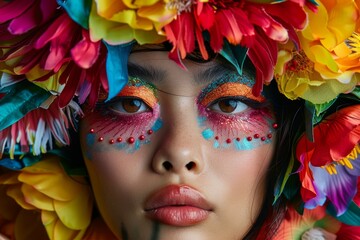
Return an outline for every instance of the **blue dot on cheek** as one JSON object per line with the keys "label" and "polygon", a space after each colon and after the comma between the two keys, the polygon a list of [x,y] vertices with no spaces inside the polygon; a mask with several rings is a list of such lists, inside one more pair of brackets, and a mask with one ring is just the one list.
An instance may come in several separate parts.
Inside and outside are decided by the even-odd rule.
{"label": "blue dot on cheek", "polygon": [[210,139],[214,136],[214,132],[210,129],[206,129],[202,132],[202,135],[206,140]]}
{"label": "blue dot on cheek", "polygon": [[92,160],[92,155],[90,151],[89,150],[95,143],[95,134],[87,134],[86,137],[86,143],[87,147],[83,154],[84,154],[87,159]]}
{"label": "blue dot on cheek", "polygon": [[89,146],[93,146],[95,143],[95,134],[87,134],[86,139],[86,144]]}

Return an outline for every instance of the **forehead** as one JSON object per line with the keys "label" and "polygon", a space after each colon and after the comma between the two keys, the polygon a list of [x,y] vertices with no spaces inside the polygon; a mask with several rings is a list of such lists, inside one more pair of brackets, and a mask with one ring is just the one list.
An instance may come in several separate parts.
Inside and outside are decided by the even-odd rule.
{"label": "forehead", "polygon": [[[197,92],[199,88],[202,88],[210,83],[220,79],[227,75],[238,75],[236,71],[223,61],[217,59],[206,62],[195,61],[186,59],[182,61],[185,67],[184,69],[174,61],[169,59],[167,51],[139,51],[131,54],[129,58],[129,76],[138,77],[143,80],[152,83],[160,90],[179,95],[193,95],[191,89]],[[250,75],[251,81],[253,81],[253,76]],[[248,79],[250,74],[246,74]]]}

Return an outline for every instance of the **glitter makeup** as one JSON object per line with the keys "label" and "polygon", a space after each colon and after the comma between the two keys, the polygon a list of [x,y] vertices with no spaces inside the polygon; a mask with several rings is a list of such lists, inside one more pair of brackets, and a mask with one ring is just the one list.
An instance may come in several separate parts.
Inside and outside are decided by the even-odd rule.
{"label": "glitter makeup", "polygon": [[105,151],[111,149],[117,149],[124,150],[130,153],[139,149],[142,145],[150,142],[150,136],[161,128],[162,122],[160,118],[160,107],[153,86],[137,78],[129,78],[129,83],[115,98],[108,102],[104,103],[99,103],[96,107],[93,114],[89,116],[90,127],[86,136],[88,145],[92,147],[97,151]]}
{"label": "glitter makeup", "polygon": [[262,96],[253,96],[251,88],[252,81],[245,76],[240,77],[235,74],[228,74],[221,78],[211,83],[201,92],[197,100],[199,111],[199,123],[202,128],[202,136],[206,139],[213,142],[214,148],[233,148],[237,150],[249,150],[270,142],[273,136],[275,127],[274,118],[264,97]]}

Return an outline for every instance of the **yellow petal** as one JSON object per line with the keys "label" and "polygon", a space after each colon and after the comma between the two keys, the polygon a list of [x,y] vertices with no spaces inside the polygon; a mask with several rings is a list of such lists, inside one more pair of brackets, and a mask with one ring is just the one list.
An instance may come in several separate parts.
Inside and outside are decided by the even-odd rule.
{"label": "yellow petal", "polygon": [[276,66],[275,67],[274,73],[277,74],[281,75],[284,74],[285,68],[287,63],[292,59],[292,55],[290,51],[284,50],[280,50],[278,53],[278,57]]}
{"label": "yellow petal", "polygon": [[84,188],[79,190],[76,196],[70,201],[65,202],[61,201],[54,201],[55,210],[63,224],[71,229],[75,229],[79,230],[87,227],[90,223],[92,213],[93,205],[93,201],[90,188]]}
{"label": "yellow petal", "polygon": [[160,0],[123,0],[124,4],[130,8],[138,8],[146,6],[150,6],[154,4]]}
{"label": "yellow petal", "polygon": [[90,36],[92,41],[98,41],[102,39],[111,44],[121,44],[130,42],[134,39],[133,34],[133,29],[129,26],[125,24],[121,24],[114,22],[108,21],[102,18],[92,11],[91,10],[89,20]]}
{"label": "yellow petal", "polygon": [[315,13],[311,11],[307,11],[309,20],[308,25],[305,29],[301,31],[301,35],[308,41],[318,40],[318,39],[323,37],[329,35],[330,33],[326,27],[327,25],[328,19],[328,15],[326,9],[323,4],[319,1],[319,5],[316,13]]}
{"label": "yellow petal", "polygon": [[310,49],[314,56],[315,56],[316,62],[326,65],[330,70],[334,72],[338,72],[338,67],[331,54],[323,47],[319,45],[315,45],[315,46],[310,47]]}
{"label": "yellow petal", "polygon": [[352,52],[346,44],[344,41],[343,43],[342,43],[338,45],[333,49],[335,54],[340,58],[346,57],[347,56],[352,53]]}
{"label": "yellow petal", "polygon": [[[357,17],[357,12],[355,4],[352,0],[339,0],[335,6],[328,6],[327,5],[330,17],[328,24],[328,28],[332,34],[332,37],[321,38],[321,42],[327,49],[331,50],[337,45],[342,42],[350,36],[355,30],[356,21]],[[324,1],[325,4],[332,1]],[[335,43],[333,43],[332,39],[335,39]]]}
{"label": "yellow petal", "polygon": [[163,3],[159,2],[154,5],[155,6],[147,7],[143,7],[137,11],[138,16],[149,19],[154,22],[158,23],[160,23],[156,25],[158,30],[162,29],[162,27],[169,23],[176,17],[177,13],[176,9],[171,9],[165,8]]}
{"label": "yellow petal", "polygon": [[[62,167],[59,162],[59,158],[55,156],[49,155],[44,160],[37,163],[29,167],[23,169],[23,172],[18,176],[19,180],[35,188],[35,189],[51,198],[62,201],[68,201],[74,198],[80,189],[84,187],[85,181],[79,179],[75,181],[74,179],[67,175],[67,174]],[[62,186],[61,188],[57,188],[53,186]]]}
{"label": "yellow petal", "polygon": [[70,229],[63,225],[63,223],[58,219],[55,224],[54,227],[54,234],[51,239],[56,240],[80,240],[85,233],[85,229],[81,231],[75,230]]}
{"label": "yellow petal", "polygon": [[21,188],[21,190],[24,196],[25,201],[30,204],[39,209],[51,211],[54,211],[53,200],[47,196],[38,191],[34,188],[26,184],[23,184]]}
{"label": "yellow petal", "polygon": [[351,91],[358,83],[358,79],[356,75],[354,75],[349,84],[344,84],[340,82],[336,79],[327,79],[325,84],[323,84],[320,86],[309,86],[308,90],[301,96],[302,98],[311,102],[315,104],[319,104],[326,103],[332,100],[337,97],[340,93],[345,93]]}
{"label": "yellow petal", "polygon": [[136,30],[135,32],[134,30],[134,37],[137,41],[140,44],[155,43],[153,44],[160,43],[166,40],[167,39],[163,36],[158,35],[156,31],[155,30],[151,31]]}
{"label": "yellow petal", "polygon": [[22,193],[20,189],[21,188],[21,184],[16,184],[18,185],[12,185],[8,187],[7,191],[7,195],[11,197],[23,208],[28,210],[32,210],[36,209],[34,206],[26,202]]}
{"label": "yellow petal", "polygon": [[105,18],[111,18],[114,14],[127,8],[123,1],[113,0],[95,0],[96,5],[94,4],[93,3],[92,10],[96,11],[99,15]]}
{"label": "yellow petal", "polygon": [[110,20],[114,22],[120,22],[117,24],[127,24],[131,27],[135,29],[149,30],[153,29],[153,25],[152,21],[148,20],[149,19],[139,17],[135,11],[133,10],[124,10],[124,11],[116,13]]}

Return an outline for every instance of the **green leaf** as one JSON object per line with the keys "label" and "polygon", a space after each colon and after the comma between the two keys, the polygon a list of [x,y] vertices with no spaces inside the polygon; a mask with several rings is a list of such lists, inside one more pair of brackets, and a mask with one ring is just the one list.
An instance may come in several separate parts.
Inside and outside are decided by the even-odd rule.
{"label": "green leaf", "polygon": [[351,93],[355,96],[356,96],[359,101],[360,97],[360,87],[356,87]]}
{"label": "green leaf", "polygon": [[2,89],[0,89],[0,93],[7,93],[4,97],[0,99],[0,131],[10,126],[25,116],[29,112],[37,108],[46,100],[51,96],[51,93],[36,85],[26,80],[20,82],[7,87]]}
{"label": "green leaf", "polygon": [[[325,111],[327,111],[334,103],[337,99],[336,97],[335,99],[334,99],[329,102],[321,104],[314,104],[315,107],[316,117],[321,117]],[[320,120],[321,122],[321,119]]]}
{"label": "green leaf", "polygon": [[348,207],[347,211],[343,214],[339,216],[337,216],[336,210],[334,206],[330,204],[327,208],[327,212],[334,217],[340,221],[348,225],[355,226],[360,226],[360,208],[353,202],[352,201]]}
{"label": "green leaf", "polygon": [[274,199],[273,204],[276,202],[283,192],[287,182],[292,173],[294,165],[295,160],[293,154],[292,157],[291,157],[288,165],[286,170],[284,174],[283,175],[282,173],[280,178],[278,178],[275,188]]}
{"label": "green leaf", "polygon": [[242,71],[243,65],[245,61],[247,54],[248,49],[244,47],[240,46],[235,46],[231,45],[225,40],[224,39],[224,44],[222,50],[220,51],[220,55],[230,62],[236,69],[240,76],[241,74],[242,76]]}

